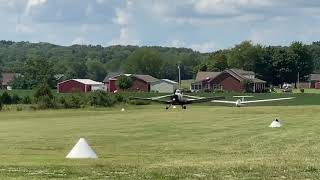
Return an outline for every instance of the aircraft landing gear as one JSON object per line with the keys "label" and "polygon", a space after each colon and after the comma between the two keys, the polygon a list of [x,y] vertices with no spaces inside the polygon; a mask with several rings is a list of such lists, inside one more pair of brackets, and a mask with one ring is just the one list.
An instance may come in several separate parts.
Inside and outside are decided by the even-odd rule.
{"label": "aircraft landing gear", "polygon": [[167,111],[171,106],[171,104],[168,106],[166,106]]}
{"label": "aircraft landing gear", "polygon": [[187,107],[183,105],[182,108],[182,109],[186,109]]}

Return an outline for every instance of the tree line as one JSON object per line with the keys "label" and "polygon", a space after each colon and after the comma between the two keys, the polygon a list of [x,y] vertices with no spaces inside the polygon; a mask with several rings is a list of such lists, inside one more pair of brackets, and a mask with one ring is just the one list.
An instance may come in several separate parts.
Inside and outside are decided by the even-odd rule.
{"label": "tree line", "polygon": [[217,51],[210,53],[201,53],[185,48],[175,48],[152,46],[154,47],[122,46],[112,46],[108,47],[85,45],[60,46],[47,43],[13,42],[14,41],[0,41],[0,71],[9,72],[20,73],[13,83],[14,88],[27,89],[31,89],[43,83],[49,84],[50,87],[55,87],[57,82],[67,79],[74,78],[88,78],[99,81],[102,81],[108,72],[120,72],[142,74],[148,74],[158,78],[166,78],[174,80],[178,80],[178,71],[177,66],[180,65],[182,79],[193,79],[198,71],[221,71],[227,68],[239,68],[256,72],[257,76],[271,84],[277,85],[284,82],[296,82],[298,73],[299,73],[302,81],[307,79],[309,74],[320,69],[320,42],[315,42],[311,44],[304,44],[300,42],[294,42],[289,46],[265,46],[246,41],[240,43],[231,48]]}

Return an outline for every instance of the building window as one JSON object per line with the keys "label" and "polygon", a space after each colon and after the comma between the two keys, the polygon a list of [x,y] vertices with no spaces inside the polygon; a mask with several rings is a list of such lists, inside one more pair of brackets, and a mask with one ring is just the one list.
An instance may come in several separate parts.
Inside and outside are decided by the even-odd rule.
{"label": "building window", "polygon": [[213,84],[213,89],[216,90],[222,90],[223,88],[223,86],[219,84]]}
{"label": "building window", "polygon": [[202,88],[201,84],[192,84],[192,89],[197,90],[203,89]]}

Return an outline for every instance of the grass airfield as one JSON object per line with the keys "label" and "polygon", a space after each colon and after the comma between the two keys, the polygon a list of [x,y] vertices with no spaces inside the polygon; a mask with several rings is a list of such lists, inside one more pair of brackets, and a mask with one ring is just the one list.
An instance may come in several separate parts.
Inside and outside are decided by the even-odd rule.
{"label": "grass airfield", "polygon": [[[160,105],[150,105],[148,106],[127,106],[125,112],[119,111],[122,107],[102,109],[60,110],[38,111],[8,111],[0,113],[0,179],[144,179],[320,179],[320,106],[275,106],[243,107],[239,108],[214,106],[188,106],[188,110],[174,109],[166,110]],[[84,137],[95,151],[99,158],[94,160],[76,160],[64,159],[67,154],[80,137]],[[283,120],[284,126],[278,129],[274,129],[267,127],[277,117]]]}

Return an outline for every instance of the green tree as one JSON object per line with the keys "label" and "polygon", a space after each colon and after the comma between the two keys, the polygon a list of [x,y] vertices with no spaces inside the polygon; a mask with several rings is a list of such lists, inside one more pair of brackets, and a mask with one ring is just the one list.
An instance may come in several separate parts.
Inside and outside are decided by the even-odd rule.
{"label": "green tree", "polygon": [[128,89],[132,86],[132,79],[129,77],[125,75],[120,75],[117,80],[117,86],[121,89],[123,90]]}
{"label": "green tree", "polygon": [[297,75],[299,72],[300,78],[300,80],[306,80],[306,78],[305,77],[311,74],[313,70],[313,62],[312,58],[311,53],[306,45],[304,45],[300,42],[293,42],[288,49],[288,51],[292,56],[292,61],[296,62],[295,63],[295,67],[293,69],[295,74],[295,78],[297,81]]}
{"label": "green tree", "polygon": [[0,60],[0,87],[1,89],[2,79],[3,67],[3,63],[1,57]]}
{"label": "green tree", "polygon": [[73,62],[68,65],[68,69],[66,73],[67,78],[70,79],[77,78],[75,79],[87,78],[87,67],[85,63],[83,62]]}
{"label": "green tree", "polygon": [[89,78],[97,81],[103,81],[103,80],[105,77],[107,73],[105,68],[103,64],[99,61],[96,59],[92,60],[90,60],[86,62],[87,70],[88,70]]}
{"label": "green tree", "polygon": [[25,86],[30,89],[40,85],[43,84],[48,84],[51,88],[55,87],[56,83],[54,76],[53,66],[52,63],[41,57],[30,57],[25,64],[24,69],[24,71],[21,77],[26,82]]}
{"label": "green tree", "polygon": [[207,60],[207,71],[222,71],[228,68],[229,67],[228,64],[227,56],[222,52],[219,52],[211,54]]}
{"label": "green tree", "polygon": [[273,84],[274,83],[275,69],[273,66],[273,56],[272,58],[274,51],[278,48],[274,47],[272,47],[268,46],[270,47],[260,48],[259,51],[259,57],[261,57],[257,59],[255,63],[255,71],[257,78],[263,79],[269,83]]}
{"label": "green tree", "polygon": [[295,59],[295,55],[291,53],[290,54],[286,48],[276,48],[273,53],[272,58],[272,63],[274,70],[274,79],[273,84],[279,85],[277,84],[282,84],[285,82],[290,83],[295,82],[296,78],[295,73],[295,66],[296,64]]}
{"label": "green tree", "polygon": [[50,88],[49,89],[49,85],[45,84],[40,84],[36,89],[34,94],[35,102],[39,105],[37,106],[41,109],[53,108],[56,107],[55,100]]}
{"label": "green tree", "polygon": [[2,95],[1,98],[1,102],[4,104],[12,104],[12,98],[6,90]]}
{"label": "green tree", "polygon": [[161,73],[162,60],[159,55],[159,54],[155,49],[149,48],[142,48],[133,52],[128,58],[125,64],[124,68],[125,72],[139,74],[147,74],[156,77],[160,77]]}
{"label": "green tree", "polygon": [[319,72],[320,72],[320,42],[313,42],[312,45],[311,44],[308,48],[311,52],[312,59],[313,63],[314,71]]}
{"label": "green tree", "polygon": [[228,65],[233,68],[239,68],[241,69],[254,71],[256,62],[260,57],[258,56],[260,55],[258,50],[262,47],[259,45],[252,45],[251,41],[243,41],[243,42],[238,45],[237,45],[228,52]]}

